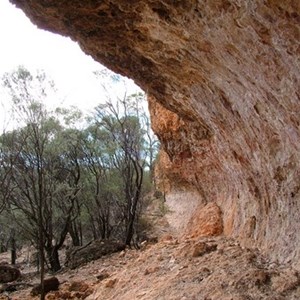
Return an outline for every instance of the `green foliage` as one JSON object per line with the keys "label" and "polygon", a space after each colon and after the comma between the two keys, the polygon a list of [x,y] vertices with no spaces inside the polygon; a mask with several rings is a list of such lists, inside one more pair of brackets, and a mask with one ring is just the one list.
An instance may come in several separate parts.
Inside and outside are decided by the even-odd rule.
{"label": "green foliage", "polygon": [[[5,75],[2,81],[10,93],[19,127],[0,136],[0,172],[1,186],[0,197],[4,211],[0,217],[0,222],[10,215],[20,235],[36,244],[37,248],[43,247],[48,254],[48,260],[53,263],[51,255],[61,247],[67,234],[70,234],[74,244],[79,245],[91,238],[118,238],[130,243],[133,235],[142,224],[143,220],[138,217],[144,206],[144,195],[151,191],[153,183],[153,165],[159,144],[150,129],[149,119],[143,108],[144,95],[139,93],[125,97],[114,102],[110,101],[96,107],[93,115],[87,118],[83,129],[78,129],[76,124],[82,121],[82,113],[76,108],[66,109],[58,108],[53,111],[46,109],[43,100],[55,90],[53,82],[41,71],[34,74],[21,67],[14,72]],[[113,81],[120,81],[116,76]]]}
{"label": "green foliage", "polygon": [[[3,81],[11,95],[14,106],[14,112],[20,122],[19,127],[11,132],[4,133],[1,137],[1,174],[9,174],[6,189],[6,210],[12,217],[14,221],[27,235],[30,240],[34,242],[39,250],[50,252],[54,249],[58,250],[61,246],[67,233],[67,228],[75,208],[76,197],[79,191],[79,179],[80,173],[77,162],[78,158],[73,156],[72,143],[63,135],[65,128],[61,125],[57,115],[47,110],[41,99],[47,96],[46,87],[52,87],[51,83],[43,72],[39,72],[34,76],[23,68],[19,69],[11,74],[5,74]],[[60,268],[58,261],[52,263],[50,254],[49,259],[53,271]]]}

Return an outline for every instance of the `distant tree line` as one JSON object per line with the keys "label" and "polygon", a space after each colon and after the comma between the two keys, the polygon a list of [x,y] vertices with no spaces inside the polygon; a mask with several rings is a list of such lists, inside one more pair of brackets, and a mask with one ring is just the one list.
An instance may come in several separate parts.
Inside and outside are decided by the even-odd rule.
{"label": "distant tree line", "polygon": [[5,131],[0,135],[0,251],[12,249],[12,262],[16,260],[15,253],[17,245],[32,243],[39,251],[41,273],[46,263],[53,272],[61,268],[59,254],[68,234],[71,238],[73,245],[81,245],[93,239],[119,239],[130,245],[140,229],[139,224],[145,196],[151,189],[153,184],[153,166],[158,147],[158,143],[150,128],[149,119],[143,108],[144,95],[140,93],[113,100],[108,97],[105,103],[97,106],[91,115],[83,120],[82,113],[76,109],[62,109],[48,110],[44,104],[47,97],[55,95],[55,88],[53,82],[49,80],[44,72],[32,73],[20,66],[16,71],[3,75],[2,82],[12,100],[14,119],[19,125],[14,129]]}

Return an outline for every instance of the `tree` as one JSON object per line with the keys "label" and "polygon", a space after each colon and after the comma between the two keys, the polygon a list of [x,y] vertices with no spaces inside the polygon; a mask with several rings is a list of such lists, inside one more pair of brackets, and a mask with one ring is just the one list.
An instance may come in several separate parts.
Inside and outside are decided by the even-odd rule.
{"label": "tree", "polygon": [[[54,89],[53,81],[48,80],[43,71],[33,75],[23,67],[19,67],[16,71],[4,75],[3,80],[4,85],[8,90],[14,105],[14,113],[19,125],[17,129],[2,135],[0,141],[2,151],[1,155],[3,168],[9,176],[9,182],[5,193],[8,203],[7,209],[39,249],[39,256],[41,268],[41,281],[43,285],[44,273],[45,251],[52,270],[57,271],[60,267],[58,251],[62,246],[68,231],[70,224],[76,216],[76,202],[80,187],[80,168],[79,159],[71,141],[66,138],[63,127],[54,112],[48,112],[42,102]],[[44,298],[43,292],[41,298]]]}
{"label": "tree", "polygon": [[147,158],[144,149],[144,131],[139,120],[140,112],[139,103],[135,97],[128,97],[125,95],[123,99],[119,99],[114,105],[112,101],[107,102],[103,105],[99,105],[96,109],[96,125],[103,131],[102,135],[106,134],[106,139],[102,141],[105,145],[106,149],[112,169],[118,172],[121,185],[121,190],[117,204],[121,207],[122,215],[122,221],[124,221],[124,239],[126,244],[130,246],[134,233],[134,227],[136,220],[137,209],[142,197],[142,189],[144,174],[144,170]]}
{"label": "tree", "polygon": [[53,111],[45,108],[44,101],[50,94],[55,93],[54,85],[42,71],[34,74],[21,67],[14,72],[4,75],[3,84],[8,90],[14,105],[13,112],[18,123],[16,129],[3,133],[0,137],[0,178],[2,178],[0,195],[5,210],[2,215],[14,220],[17,225],[17,232],[9,231],[5,232],[5,241],[6,245],[9,235],[13,251],[21,230],[23,238],[33,243],[39,251],[42,283],[44,274],[44,264],[48,263],[52,272],[60,269],[59,251],[69,233],[72,239],[73,245],[81,245],[89,239],[121,239],[129,246],[136,232],[145,191],[145,179],[152,170],[158,143],[150,128],[149,119],[143,108],[144,95],[139,93],[124,97],[115,101],[110,98],[105,103],[97,107],[93,116],[89,118],[81,129],[76,125],[82,116],[78,110],[57,109]]}
{"label": "tree", "polygon": [[106,131],[99,127],[91,124],[85,131],[84,148],[84,153],[86,170],[85,175],[85,184],[86,190],[85,195],[86,199],[85,204],[90,220],[90,224],[94,239],[108,239],[113,231],[112,216],[114,209],[112,209],[114,200],[114,193],[117,192],[112,186],[116,186],[111,171],[113,167],[109,158],[109,150],[106,146],[106,142],[109,140],[109,136]]}

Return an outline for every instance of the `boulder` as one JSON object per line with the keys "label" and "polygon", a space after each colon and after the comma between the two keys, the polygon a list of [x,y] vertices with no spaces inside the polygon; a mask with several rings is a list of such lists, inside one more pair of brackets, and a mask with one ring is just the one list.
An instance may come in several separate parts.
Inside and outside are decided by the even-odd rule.
{"label": "boulder", "polygon": [[[58,290],[59,286],[59,280],[55,277],[50,277],[52,278],[45,279],[44,282],[44,289],[45,293],[47,293],[51,291],[55,291]],[[34,286],[32,290],[31,289],[31,294],[32,296],[36,296],[40,294],[41,294],[41,284],[37,284],[39,285]]]}
{"label": "boulder", "polygon": [[6,264],[1,264],[0,267],[0,283],[5,283],[14,281],[20,278],[21,274],[20,270],[14,267],[10,266]]}
{"label": "boulder", "polygon": [[66,254],[66,264],[69,268],[74,269],[80,266],[89,262],[100,258],[105,255],[113,253],[124,250],[126,245],[122,242],[118,241],[102,240],[97,240],[83,246],[73,247],[68,250]]}

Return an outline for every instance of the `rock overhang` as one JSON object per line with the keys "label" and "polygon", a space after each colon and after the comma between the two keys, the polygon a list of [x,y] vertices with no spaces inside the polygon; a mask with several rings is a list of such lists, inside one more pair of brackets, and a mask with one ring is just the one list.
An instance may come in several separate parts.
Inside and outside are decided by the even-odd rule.
{"label": "rock overhang", "polygon": [[82,49],[96,60],[117,72],[132,78],[149,94],[153,127],[160,138],[165,155],[160,171],[168,181],[169,193],[181,186],[187,191],[196,190],[199,195],[199,207],[206,207],[208,203],[216,203],[222,213],[223,233],[238,238],[245,245],[256,246],[282,261],[295,260],[300,254],[297,250],[300,244],[300,237],[296,234],[300,228],[300,184],[298,179],[300,174],[300,72],[299,68],[300,46],[300,1],[294,0],[240,1],[236,0],[200,1],[142,0],[66,1],[10,0],[27,14],[39,27],[68,36],[79,43]]}

